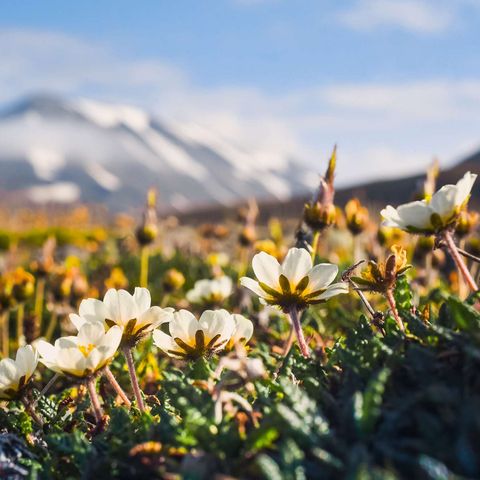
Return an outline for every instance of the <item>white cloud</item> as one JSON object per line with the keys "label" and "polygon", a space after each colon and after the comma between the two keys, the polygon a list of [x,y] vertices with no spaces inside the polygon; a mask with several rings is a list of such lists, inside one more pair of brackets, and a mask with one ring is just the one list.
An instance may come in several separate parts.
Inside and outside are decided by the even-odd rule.
{"label": "white cloud", "polygon": [[338,17],[343,24],[351,28],[359,30],[371,30],[378,27],[396,27],[413,32],[429,34],[443,32],[451,26],[455,19],[453,8],[455,0],[450,0],[449,3],[442,0],[358,0],[351,8],[341,12]]}
{"label": "white cloud", "polygon": [[200,125],[248,151],[262,152],[263,162],[278,162],[285,154],[303,158],[322,171],[333,143],[339,143],[339,182],[352,183],[369,178],[395,175],[425,168],[435,153],[442,159],[451,161],[480,143],[480,80],[455,80],[435,79],[397,83],[337,84],[323,85],[277,94],[250,87],[232,85],[221,88],[198,87],[182,70],[159,60],[122,58],[107,46],[89,43],[66,35],[32,31],[0,30],[0,43],[4,49],[0,70],[0,101],[5,102],[19,96],[45,89],[72,97],[91,96],[97,99],[132,104],[153,112],[176,125]]}

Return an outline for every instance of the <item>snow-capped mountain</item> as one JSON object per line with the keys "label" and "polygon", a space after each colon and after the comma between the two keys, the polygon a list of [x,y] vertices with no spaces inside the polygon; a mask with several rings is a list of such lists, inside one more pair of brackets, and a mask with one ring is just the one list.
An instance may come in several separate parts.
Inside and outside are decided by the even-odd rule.
{"label": "snow-capped mountain", "polygon": [[256,152],[247,152],[198,126],[170,124],[159,120],[139,109],[122,105],[106,104],[84,99],[66,100],[51,96],[34,96],[16,103],[0,113],[0,190],[20,192],[31,201],[39,203],[81,201],[103,203],[116,210],[138,205],[143,202],[147,188],[152,186],[158,189],[162,206],[182,210],[210,204],[230,205],[248,197],[285,199],[307,191],[317,179],[303,164],[289,157],[270,156]]}

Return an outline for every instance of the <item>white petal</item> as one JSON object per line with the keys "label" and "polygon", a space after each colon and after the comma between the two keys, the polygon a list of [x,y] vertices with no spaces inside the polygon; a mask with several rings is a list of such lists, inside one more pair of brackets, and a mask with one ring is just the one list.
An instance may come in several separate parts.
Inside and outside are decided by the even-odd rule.
{"label": "white petal", "polygon": [[133,296],[124,290],[109,289],[105,295],[104,302],[106,309],[107,318],[113,321],[121,326],[125,326],[128,322],[130,320],[137,317],[137,306]]}
{"label": "white petal", "polygon": [[38,362],[38,353],[31,345],[27,345],[19,348],[16,355],[16,360],[15,360],[21,376],[23,375],[27,377],[27,379],[31,377],[37,366]]}
{"label": "white petal", "polygon": [[242,315],[238,314],[233,314],[233,317],[236,324],[235,331],[233,336],[233,340],[237,342],[243,339],[245,342],[249,341],[253,334],[254,327],[252,321],[248,319]]}
{"label": "white petal", "polygon": [[446,220],[451,217],[455,210],[456,204],[457,187],[454,185],[445,185],[433,195],[430,202],[430,206],[442,219]]}
{"label": "white petal", "polygon": [[242,277],[240,280],[240,284],[244,287],[248,288],[249,289],[256,294],[261,297],[269,297],[266,293],[260,286],[258,282],[248,277]]}
{"label": "white petal", "polygon": [[476,180],[477,175],[470,172],[466,172],[464,176],[456,183],[457,191],[455,202],[457,206],[461,206],[465,201],[470,193]]}
{"label": "white petal", "polygon": [[94,372],[103,367],[108,361],[112,357],[108,355],[106,347],[100,348],[94,348],[85,359],[85,369],[87,369]]}
{"label": "white petal", "polygon": [[282,272],[290,281],[293,290],[301,279],[302,280],[308,273],[312,267],[312,261],[311,256],[308,251],[302,248],[291,248],[288,252],[286,257],[282,265]]}
{"label": "white petal", "polygon": [[252,266],[255,274],[258,280],[263,283],[273,288],[277,287],[279,283],[279,277],[281,273],[281,267],[276,258],[264,252],[260,252],[254,256],[252,262]]}
{"label": "white petal", "polygon": [[400,205],[397,209],[398,214],[404,227],[413,227],[421,229],[429,229],[431,226],[431,216],[434,210],[423,200]]}
{"label": "white petal", "polygon": [[231,278],[227,276],[219,277],[216,281],[216,286],[219,292],[222,296],[224,298],[226,298],[231,295],[233,286],[233,283]]}
{"label": "white petal", "polygon": [[181,351],[181,350],[172,337],[166,334],[160,330],[157,329],[153,331],[153,336],[154,344],[160,349],[166,353],[170,355],[169,351]]}
{"label": "white petal", "polygon": [[97,345],[105,335],[105,330],[102,323],[96,322],[94,323],[87,323],[81,327],[79,331],[77,336],[77,340],[79,345],[90,345],[88,344]]}
{"label": "white petal", "polygon": [[344,282],[340,282],[338,283],[332,284],[321,294],[317,297],[316,298],[320,300],[326,300],[330,298],[339,294],[344,294],[349,292],[349,287],[347,286],[349,285]]}
{"label": "white petal", "polygon": [[3,382],[6,380],[8,382],[18,382],[21,375],[21,373],[18,368],[14,360],[9,358],[5,358],[0,361],[0,376]]}
{"label": "white petal", "polygon": [[39,340],[36,346],[39,353],[41,357],[41,362],[49,368],[56,365],[57,355],[57,349],[52,345],[44,340]]}
{"label": "white petal", "polygon": [[188,344],[192,344],[195,339],[195,332],[199,329],[199,325],[197,320],[193,314],[186,310],[181,310],[174,313],[174,317],[169,324],[169,330],[170,334],[174,339],[179,338]]}
{"label": "white petal", "polygon": [[223,309],[214,311],[210,310],[204,311],[198,322],[205,335],[205,341],[207,343],[216,336],[219,335],[219,338],[216,342],[217,344],[230,339],[235,329],[235,322],[231,314]]}
{"label": "white petal", "polygon": [[103,323],[106,317],[107,317],[106,308],[103,302],[97,299],[90,298],[81,301],[79,308],[79,316],[84,318],[86,321],[91,322],[98,321]]}
{"label": "white petal", "polygon": [[382,224],[387,227],[405,228],[405,226],[396,209],[393,206],[389,205],[381,211],[381,215],[384,220]]}
{"label": "white petal", "polygon": [[162,309],[158,306],[154,306],[145,311],[138,319],[136,323],[136,331],[143,327],[148,326],[148,329],[153,329],[164,323],[170,322],[173,318],[173,309]]}
{"label": "white petal", "polygon": [[77,331],[80,330],[81,327],[87,323],[87,320],[77,314],[72,313],[68,315],[70,320],[77,330]]}
{"label": "white petal", "polygon": [[133,297],[137,306],[138,312],[139,315],[149,309],[151,305],[151,295],[148,289],[144,288],[136,287],[134,293]]}
{"label": "white petal", "polygon": [[338,272],[338,268],[336,265],[327,263],[320,263],[322,264],[315,265],[309,273],[309,283],[307,288],[309,292],[313,292],[322,289],[326,288],[335,278]]}
{"label": "white petal", "polygon": [[109,329],[98,343],[98,348],[105,347],[107,348],[107,352],[108,358],[113,357],[118,349],[121,341],[123,332],[121,328],[117,326],[114,326]]}
{"label": "white petal", "polygon": [[63,373],[67,373],[78,377],[82,377],[84,375],[86,367],[86,358],[77,347],[73,347],[71,348],[65,348],[58,350],[57,355],[57,366]]}

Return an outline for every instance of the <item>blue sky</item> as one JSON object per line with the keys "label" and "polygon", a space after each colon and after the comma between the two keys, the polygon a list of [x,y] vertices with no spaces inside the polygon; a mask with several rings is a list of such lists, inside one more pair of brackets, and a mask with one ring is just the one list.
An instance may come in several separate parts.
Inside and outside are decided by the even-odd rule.
{"label": "blue sky", "polygon": [[87,96],[102,100],[135,104],[171,121],[199,123],[247,149],[294,155],[321,169],[323,160],[334,142],[339,142],[341,180],[347,183],[360,179],[394,175],[424,168],[436,154],[446,164],[480,147],[480,29],[480,0],[242,0],[140,1],[113,0],[72,2],[45,0],[1,3],[0,42],[4,47],[0,57],[0,102],[4,103],[31,92],[46,90],[68,96]]}

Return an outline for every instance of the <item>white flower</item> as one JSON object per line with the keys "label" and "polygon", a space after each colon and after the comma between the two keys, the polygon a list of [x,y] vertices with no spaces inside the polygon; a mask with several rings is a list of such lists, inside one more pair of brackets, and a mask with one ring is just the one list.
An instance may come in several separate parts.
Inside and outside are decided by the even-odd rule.
{"label": "white flower", "polygon": [[454,185],[446,185],[433,194],[431,198],[420,201],[416,201],[401,205],[396,208],[389,205],[380,212],[384,220],[383,225],[389,227],[395,227],[413,233],[424,233],[428,234],[435,233],[453,224],[456,220],[461,210],[468,201],[473,185],[478,175],[468,172]]}
{"label": "white flower", "polygon": [[38,352],[32,346],[29,345],[18,348],[15,360],[8,358],[0,360],[0,399],[14,399],[28,382],[32,376],[38,364]]}
{"label": "white flower", "polygon": [[76,336],[68,336],[57,339],[54,345],[44,341],[39,341],[37,347],[41,357],[41,362],[46,366],[55,372],[79,378],[84,378],[93,374],[108,364],[115,354],[120,344],[122,337],[122,331],[120,327],[114,326],[106,332],[102,323],[98,322],[91,322],[83,325]]}
{"label": "white flower", "polygon": [[348,292],[348,286],[345,282],[332,283],[338,272],[338,266],[327,263],[318,264],[312,267],[312,260],[310,254],[304,249],[291,248],[281,266],[276,258],[262,251],[253,257],[252,266],[258,281],[245,277],[240,278],[240,282],[244,287],[248,288],[258,295],[264,303],[279,306],[287,312],[293,307],[302,309],[311,304],[321,303],[336,295]]}
{"label": "white flower", "polygon": [[233,286],[231,278],[223,275],[222,277],[211,280],[207,279],[203,279],[196,282],[193,289],[187,292],[186,297],[190,303],[201,304],[206,304],[210,305],[222,302],[231,295]]}
{"label": "white flower", "polygon": [[235,328],[234,332],[229,341],[227,347],[228,349],[233,348],[234,345],[238,343],[242,343],[246,344],[250,339],[252,337],[254,328],[252,321],[248,319],[242,315],[238,314],[233,314],[232,316],[235,322]]}
{"label": "white flower", "polygon": [[148,289],[136,287],[133,295],[124,290],[109,289],[105,295],[103,301],[95,299],[87,299],[82,301],[79,308],[79,314],[71,314],[70,319],[78,330],[86,323],[99,322],[103,323],[108,327],[116,325],[122,329],[124,341],[134,343],[146,334],[150,332],[161,324],[170,320],[173,312],[172,308],[161,309],[160,307],[156,306],[151,307],[151,296]]}
{"label": "white flower", "polygon": [[236,326],[233,316],[227,310],[205,310],[198,321],[193,314],[186,310],[181,310],[173,314],[173,319],[169,324],[169,335],[158,329],[154,330],[153,337],[155,345],[169,355],[176,357],[182,357],[197,358],[201,356],[211,354],[223,349],[234,333]]}

